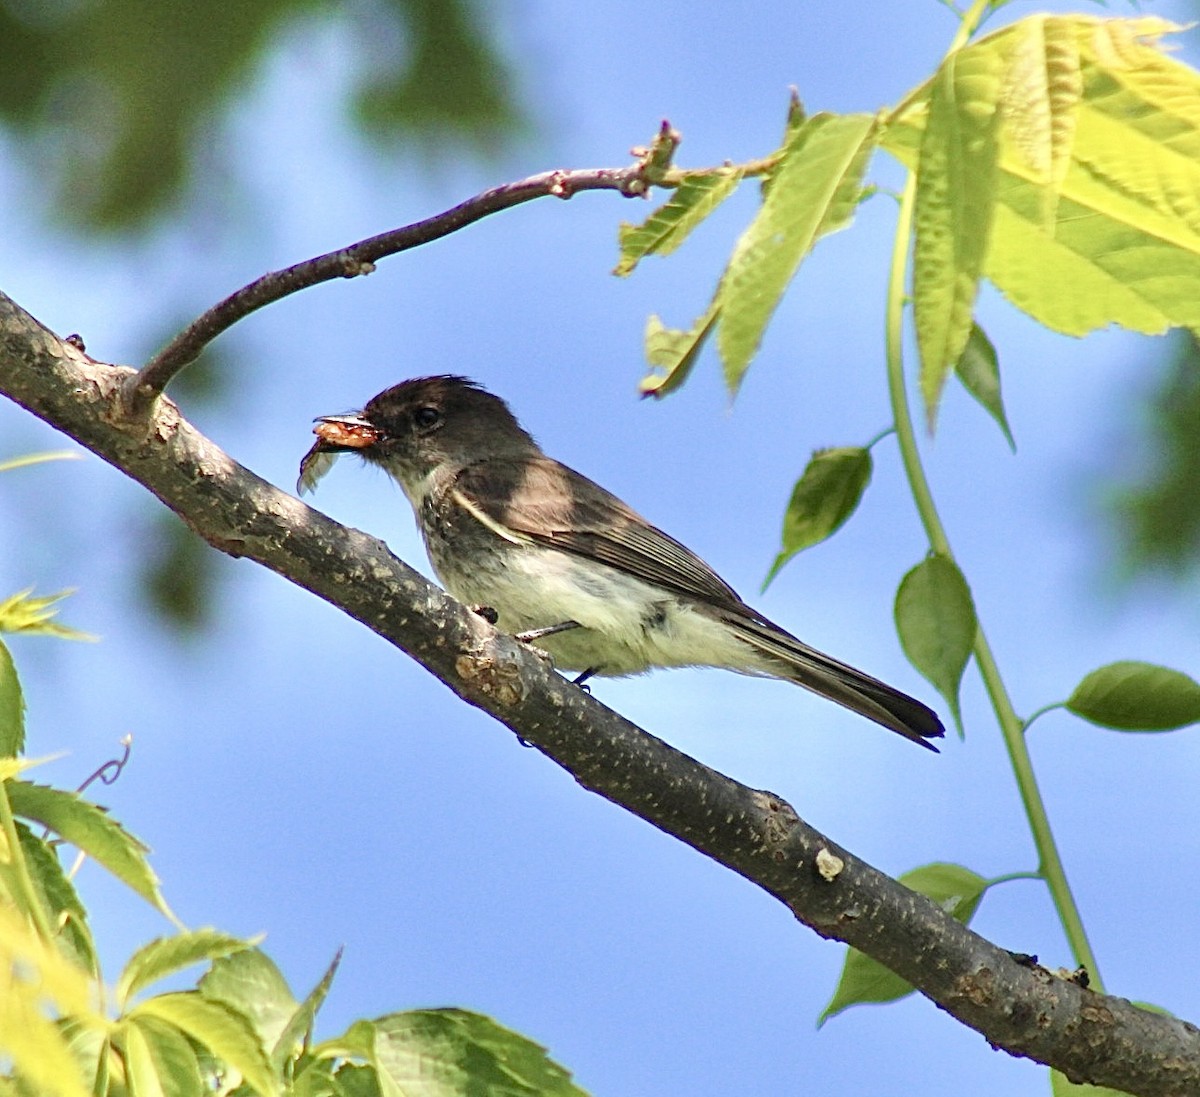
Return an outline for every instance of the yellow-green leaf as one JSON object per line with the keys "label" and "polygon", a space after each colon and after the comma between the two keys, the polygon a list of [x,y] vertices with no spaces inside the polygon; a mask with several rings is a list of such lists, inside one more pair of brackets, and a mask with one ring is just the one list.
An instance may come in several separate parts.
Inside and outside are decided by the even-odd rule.
{"label": "yellow-green leaf", "polygon": [[116,995],[118,1004],[123,1005],[140,990],[158,980],[194,964],[214,960],[251,947],[251,942],[208,928],[203,928],[153,940],[137,950],[126,964],[118,981]]}
{"label": "yellow-green leaf", "polygon": [[1058,190],[1066,176],[1073,148],[1083,84],[1078,44],[1068,21],[1050,16],[1034,16],[1021,21],[1013,31],[1016,39],[1004,78],[1000,103],[1010,139],[1018,156],[1023,158],[1042,187],[1043,225],[1048,228],[1053,224]]}
{"label": "yellow-green leaf", "polygon": [[73,592],[65,590],[49,596],[33,597],[31,587],[0,602],[0,632],[48,635],[66,639],[95,640],[94,636],[58,623],[51,619],[58,612],[56,604]]}
{"label": "yellow-green leaf", "polygon": [[147,847],[97,806],[81,798],[78,794],[24,781],[10,781],[7,788],[14,813],[45,826],[101,864],[163,913],[172,916],[158,888],[158,881],[146,859]]}
{"label": "yellow-green leaf", "polygon": [[[273,1050],[299,1007],[285,978],[273,961],[258,948],[250,948],[216,961],[199,983],[199,991],[206,998],[226,1004],[248,1019],[265,1048]],[[282,1065],[282,1058],[273,1056],[275,1067]]]}
{"label": "yellow-green leaf", "polygon": [[[1088,15],[1029,17],[982,39],[961,51],[958,59],[998,65],[1004,74],[999,170],[992,230],[982,272],[1018,307],[1052,330],[1078,336],[1112,324],[1154,335],[1174,326],[1200,327],[1200,73],[1157,48],[1158,36],[1181,29],[1159,18],[1103,19]],[[931,121],[933,82],[911,94],[901,115],[890,120],[883,144],[905,163],[924,172],[923,143]],[[1032,74],[1039,54],[1046,73],[1046,94],[1039,98]],[[944,165],[920,185],[949,185]]]}
{"label": "yellow-green leaf", "polygon": [[586,1097],[565,1069],[549,1058],[544,1048],[483,1015],[460,1009],[425,1009],[393,1014],[370,1021],[357,1021],[343,1036],[314,1047],[313,1054],[322,1058],[349,1057],[365,1059],[377,1072],[379,1091],[386,1097],[405,1097],[416,1092],[425,1097],[458,1097],[462,1094],[525,1093],[557,1097]]}
{"label": "yellow-green leaf", "polygon": [[978,285],[992,232],[998,155],[999,101],[1005,59],[974,47],[952,53],[943,63],[932,83],[927,120],[921,142],[914,218],[913,305],[918,348],[921,360],[920,379],[928,419],[932,427],[945,379],[965,347],[970,333]]}
{"label": "yellow-green leaf", "polygon": [[665,328],[658,316],[652,315],[648,320],[645,335],[645,353],[648,363],[657,370],[643,378],[639,385],[639,391],[642,396],[662,397],[677,389],[687,379],[719,316],[718,310],[714,302],[688,331]]}
{"label": "yellow-green leaf", "polygon": [[656,210],[641,225],[622,223],[618,231],[621,258],[613,273],[623,277],[629,275],[641,259],[650,254],[668,255],[679,247],[695,227],[714,211],[737,187],[743,175],[737,168],[722,168],[706,173],[687,176],[675,190],[669,200]]}
{"label": "yellow-green leaf", "polygon": [[773,169],[760,211],[739,239],[713,301],[722,314],[717,337],[728,386],[735,392],[758,346],[767,323],[802,260],[820,237],[848,225],[862,193],[862,178],[877,139],[875,118],[862,114],[839,116],[823,113],[807,119],[790,134],[778,166]]}
{"label": "yellow-green leaf", "polygon": [[241,1075],[246,1084],[263,1097],[275,1097],[279,1089],[278,1081],[272,1072],[266,1053],[246,1018],[222,1003],[208,1000],[196,992],[180,992],[151,997],[140,1003],[126,1016],[129,1021],[153,1018],[173,1026]]}
{"label": "yellow-green leaf", "polygon": [[25,741],[24,718],[24,700],[18,676],[8,648],[0,640],[0,757],[14,758],[22,751]]}
{"label": "yellow-green leaf", "polygon": [[178,1029],[148,1016],[143,1016],[123,1022],[114,1032],[113,1041],[120,1051],[125,1064],[130,1097],[204,1097],[206,1090],[196,1055],[191,1046]]}

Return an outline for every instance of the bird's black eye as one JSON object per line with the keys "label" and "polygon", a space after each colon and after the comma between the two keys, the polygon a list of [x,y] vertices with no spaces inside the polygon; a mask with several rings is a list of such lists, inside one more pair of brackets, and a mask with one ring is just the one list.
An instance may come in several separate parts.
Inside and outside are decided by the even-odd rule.
{"label": "bird's black eye", "polygon": [[416,409],[413,414],[413,419],[416,425],[421,428],[429,428],[440,422],[442,415],[441,411],[437,408],[430,406],[423,406]]}

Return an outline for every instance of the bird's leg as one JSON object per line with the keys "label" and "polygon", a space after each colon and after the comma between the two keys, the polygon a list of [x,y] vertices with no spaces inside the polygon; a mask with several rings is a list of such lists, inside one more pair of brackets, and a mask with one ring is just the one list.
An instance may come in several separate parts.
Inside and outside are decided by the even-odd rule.
{"label": "bird's leg", "polygon": [[598,672],[599,667],[589,667],[572,680],[572,684],[580,688],[585,692],[590,693],[590,687],[585,684],[590,678]]}
{"label": "bird's leg", "polygon": [[499,618],[498,611],[493,607],[481,604],[474,604],[467,607],[473,612],[481,617],[490,624],[495,626]]}
{"label": "bird's leg", "polygon": [[528,630],[514,634],[516,640],[523,643],[531,643],[551,635],[581,627],[577,621],[568,620],[554,625]]}

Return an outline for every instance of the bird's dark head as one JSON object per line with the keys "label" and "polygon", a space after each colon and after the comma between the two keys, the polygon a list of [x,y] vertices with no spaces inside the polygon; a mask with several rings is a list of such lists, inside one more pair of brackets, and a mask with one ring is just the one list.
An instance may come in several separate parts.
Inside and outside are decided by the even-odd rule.
{"label": "bird's dark head", "polygon": [[320,417],[314,429],[318,439],[301,464],[300,491],[311,490],[337,454],[350,451],[392,473],[408,491],[440,468],[456,470],[488,457],[526,455],[537,450],[535,441],[520,425],[504,402],[464,376],[442,375],[408,380],[389,388],[370,399],[360,413]]}

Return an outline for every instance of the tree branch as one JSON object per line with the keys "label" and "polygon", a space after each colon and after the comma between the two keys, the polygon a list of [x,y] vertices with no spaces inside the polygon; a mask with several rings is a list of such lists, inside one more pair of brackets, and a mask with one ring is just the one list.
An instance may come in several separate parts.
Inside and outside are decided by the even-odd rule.
{"label": "tree branch", "polygon": [[687,173],[671,172],[671,161],[681,137],[665,120],[650,146],[632,150],[637,159],[628,167],[548,171],[489,189],[441,213],[265,275],[239,289],[200,316],[124,384],[124,396],[130,416],[143,416],[175,375],[196,358],[208,343],[245,316],[292,293],[339,277],[350,278],[371,273],[378,260],[441,238],[489,215],[536,198],[550,196],[567,199],[583,191],[613,190],[626,197],[647,196],[652,186],[676,186]]}
{"label": "tree branch", "polygon": [[131,416],[122,396],[135,372],[97,362],[48,331],[0,292],[0,391],[145,486],[211,544],[228,554],[250,558],[345,611],[421,663],[463,699],[492,715],[573,775],[583,785],[764,888],[818,934],[846,942],[889,967],[994,1046],[1054,1066],[1070,1078],[1155,1097],[1200,1093],[1200,1031],[1190,1024],[1136,1008],[1124,999],[1100,995],[1011,956],[813,829],[776,795],[738,784],[643,731],[554,673],[538,657],[427,582],[374,538],[339,525],[241,467],[183,419],[174,403],[160,399],[146,417]]}

